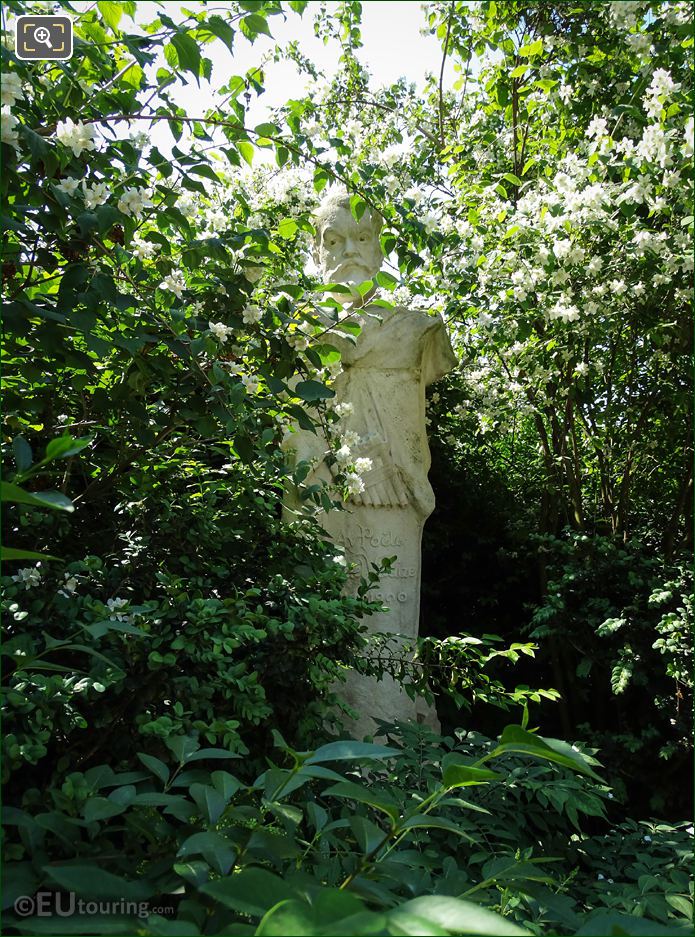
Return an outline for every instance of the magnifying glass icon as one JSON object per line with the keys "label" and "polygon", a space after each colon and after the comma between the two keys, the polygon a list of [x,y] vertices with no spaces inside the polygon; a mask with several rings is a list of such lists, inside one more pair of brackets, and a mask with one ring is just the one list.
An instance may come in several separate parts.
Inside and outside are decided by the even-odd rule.
{"label": "magnifying glass icon", "polygon": [[53,49],[50,39],[50,31],[46,27],[40,26],[35,29],[34,34],[34,39],[35,41],[46,45],[49,49]]}

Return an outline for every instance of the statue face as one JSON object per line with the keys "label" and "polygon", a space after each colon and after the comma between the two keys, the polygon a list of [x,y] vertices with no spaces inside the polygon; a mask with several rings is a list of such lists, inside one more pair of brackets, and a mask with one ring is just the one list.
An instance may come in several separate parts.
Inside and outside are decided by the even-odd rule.
{"label": "statue face", "polygon": [[379,241],[367,211],[357,223],[348,207],[337,206],[324,221],[318,233],[318,261],[326,282],[343,283],[358,283],[373,279],[381,267],[383,256]]}

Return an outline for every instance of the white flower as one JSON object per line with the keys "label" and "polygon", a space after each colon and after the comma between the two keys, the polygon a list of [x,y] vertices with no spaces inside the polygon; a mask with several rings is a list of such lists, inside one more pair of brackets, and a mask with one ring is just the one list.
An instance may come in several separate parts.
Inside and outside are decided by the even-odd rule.
{"label": "white flower", "polygon": [[143,149],[149,142],[149,135],[144,131],[138,131],[130,133],[129,140],[136,149]]}
{"label": "white flower", "polygon": [[348,464],[351,460],[351,449],[347,445],[343,445],[335,451],[335,456],[339,464]]}
{"label": "white flower", "polygon": [[590,123],[586,131],[586,135],[591,138],[600,138],[607,135],[607,120],[603,118],[595,117]]}
{"label": "white flower", "polygon": [[12,106],[20,98],[24,96],[21,79],[16,72],[10,72],[4,71],[2,78],[2,82],[0,88],[0,100],[3,106]]}
{"label": "white flower", "polygon": [[396,165],[396,163],[402,163],[405,158],[407,149],[405,144],[394,144],[385,148],[381,154],[380,159],[389,169]]}
{"label": "white flower", "polygon": [[128,605],[128,600],[119,597],[107,600],[106,604],[109,610],[111,618],[120,621],[126,621],[129,617],[119,612],[121,609]]}
{"label": "white flower", "polygon": [[300,332],[296,331],[287,336],[287,340],[289,344],[295,351],[302,352],[309,346],[309,338]]}
{"label": "white flower", "polygon": [[685,127],[685,140],[683,150],[684,157],[689,158],[693,156],[694,150],[694,119],[691,115],[686,122]]}
{"label": "white flower", "polygon": [[417,207],[420,203],[424,196],[423,192],[419,189],[414,186],[407,189],[404,194],[404,197],[413,201]]}
{"label": "white flower", "polygon": [[18,118],[11,113],[8,107],[3,107],[1,112],[0,125],[1,128],[0,137],[1,142],[12,146],[17,150],[19,147],[19,140],[17,128],[19,124]]}
{"label": "white flower", "polygon": [[220,343],[224,343],[228,340],[229,336],[233,331],[232,329],[221,322],[209,322],[208,325],[209,329]]}
{"label": "white flower", "polygon": [[70,196],[74,195],[80,185],[80,180],[73,177],[67,177],[56,184],[56,189]]}
{"label": "white flower", "polygon": [[98,182],[94,183],[89,187],[83,179],[82,186],[84,195],[85,207],[88,209],[92,209],[108,201],[110,195],[110,191],[106,182]]}
{"label": "white flower", "polygon": [[648,843],[651,842],[652,842],[652,837],[648,834],[643,836],[643,841]]}
{"label": "white flower", "polygon": [[78,585],[78,581],[76,577],[69,573],[64,574],[65,581],[62,588],[57,593],[67,598],[71,595],[75,593]]}
{"label": "white flower", "polygon": [[552,320],[560,320],[566,323],[572,322],[580,318],[580,313],[576,306],[570,304],[565,300],[560,299],[550,310],[549,315]]}
{"label": "white flower", "polygon": [[421,217],[420,221],[428,234],[432,233],[438,226],[438,217],[434,211],[428,211]]}
{"label": "white flower", "polygon": [[647,91],[647,94],[654,97],[661,96],[667,98],[671,96],[681,88],[681,84],[674,82],[669,72],[664,69],[656,69],[653,74],[651,83]]}
{"label": "white flower", "polygon": [[570,253],[572,246],[571,240],[557,240],[553,246],[553,253],[558,260],[562,260]]}
{"label": "white flower", "polygon": [[57,126],[56,133],[58,140],[64,145],[71,148],[75,157],[79,157],[83,151],[95,150],[96,146],[95,139],[95,127],[91,124],[86,124],[79,122],[75,123],[69,117],[64,121],[60,121]]}
{"label": "white flower", "polygon": [[257,393],[260,383],[258,379],[250,375],[244,374],[241,379],[247,393],[251,395]]}
{"label": "white flower", "polygon": [[17,574],[12,576],[13,581],[24,584],[25,588],[28,589],[40,584],[41,580],[41,572],[39,568],[21,568]]}
{"label": "white flower", "polygon": [[563,103],[568,104],[572,97],[573,91],[572,87],[564,83],[558,87],[558,93]]}
{"label": "white flower", "polygon": [[354,464],[355,468],[355,472],[359,475],[365,474],[371,470],[373,466],[373,463],[371,459],[367,457],[361,457],[356,459]]}
{"label": "white flower", "polygon": [[349,447],[353,447],[359,444],[362,438],[353,430],[349,430],[341,435],[341,444]]}
{"label": "white flower", "polygon": [[586,362],[578,362],[575,367],[575,373],[581,376],[588,374],[589,367]]}
{"label": "white flower", "polygon": [[243,310],[242,317],[244,324],[253,324],[257,323],[261,320],[263,313],[259,306],[255,305],[249,305]]}
{"label": "white flower", "polygon": [[346,475],[346,486],[350,494],[360,494],[366,489],[363,481],[358,474],[354,472],[351,472]]}
{"label": "white flower", "polygon": [[164,278],[162,282],[159,284],[159,288],[168,290],[172,292],[180,299],[182,295],[182,292],[186,285],[185,281],[179,273],[172,272]]}
{"label": "white flower", "polygon": [[198,214],[198,205],[192,195],[186,194],[177,201],[176,206],[186,218],[192,219]]}
{"label": "white flower", "polygon": [[127,187],[117,202],[118,209],[121,213],[138,217],[142,214],[145,208],[153,207],[153,203],[150,198],[151,192],[145,188]]}
{"label": "white flower", "polygon": [[592,275],[598,274],[602,268],[603,264],[603,258],[597,255],[592,258],[587,266],[587,272]]}
{"label": "white flower", "polygon": [[622,279],[615,279],[610,281],[609,286],[610,292],[616,295],[620,296],[624,295],[627,289],[626,282]]}
{"label": "white flower", "polygon": [[336,404],[333,409],[337,416],[341,418],[352,415],[354,411],[354,405],[350,402],[342,402]]}
{"label": "white flower", "polygon": [[346,557],[343,555],[338,555],[333,557],[333,561],[338,565],[346,567]]}
{"label": "white flower", "polygon": [[151,259],[161,247],[149,241],[145,241],[138,237],[134,237],[132,244],[132,252],[139,260]]}
{"label": "white flower", "polygon": [[641,54],[648,53],[651,47],[650,36],[640,33],[626,35],[626,42],[635,54]]}

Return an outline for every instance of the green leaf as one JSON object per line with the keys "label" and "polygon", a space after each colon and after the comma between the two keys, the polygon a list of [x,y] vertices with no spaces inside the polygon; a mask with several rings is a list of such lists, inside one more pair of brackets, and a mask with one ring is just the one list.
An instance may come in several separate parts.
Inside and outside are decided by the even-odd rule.
{"label": "green leaf", "polygon": [[185,858],[191,855],[202,855],[221,875],[226,875],[236,858],[236,853],[232,843],[219,833],[212,831],[194,833],[186,839],[177,852],[177,856]]}
{"label": "green leaf", "polygon": [[130,881],[97,867],[93,862],[89,864],[61,865],[46,864],[43,870],[50,880],[67,890],[89,898],[117,900],[141,900],[149,898],[155,891],[154,887],[145,881]]}
{"label": "green leaf", "polygon": [[245,786],[236,777],[225,771],[219,770],[211,773],[210,776],[214,786],[224,798],[227,803],[239,789],[241,789]]}
{"label": "green leaf", "polygon": [[207,818],[211,825],[215,825],[222,814],[226,806],[226,802],[224,798],[216,788],[203,784],[195,783],[190,785],[189,792],[194,801]]}
{"label": "green leaf", "polygon": [[375,277],[376,283],[381,287],[392,291],[398,284],[398,279],[391,274],[385,271],[379,271]]}
{"label": "green leaf", "polygon": [[0,482],[0,501],[5,502],[20,503],[66,511],[70,512],[74,511],[74,506],[71,500],[61,493],[49,491],[41,492],[28,492],[11,483]]}
{"label": "green leaf", "polygon": [[248,141],[236,141],[235,146],[242,157],[249,166],[253,166],[254,148],[253,144]]}
{"label": "green leaf", "polygon": [[[81,915],[76,913],[63,919],[51,914],[46,917],[29,917],[11,921],[12,927],[21,933],[25,933],[30,937],[38,937],[43,934],[49,937],[84,935],[113,935],[119,937],[134,930],[136,918],[119,915]],[[151,935],[155,933],[148,925],[148,929]],[[189,924],[187,934],[191,933]],[[113,898],[115,904],[119,899]]]}
{"label": "green leaf", "polygon": [[2,545],[0,548],[0,557],[3,561],[34,560],[58,560],[59,558],[52,555],[12,548]]}
{"label": "green leaf", "polygon": [[95,213],[98,223],[97,227],[100,234],[106,233],[112,228],[114,224],[119,223],[122,219],[121,213],[113,206],[105,204],[95,208]]}
{"label": "green leaf", "polygon": [[237,874],[222,880],[205,884],[199,890],[226,907],[243,914],[261,916],[279,902],[296,897],[294,890],[282,879],[265,869],[253,867],[247,867]]}
{"label": "green leaf", "polygon": [[98,0],[97,7],[105,23],[115,32],[121,19],[123,13],[122,4],[119,2],[110,2],[110,0]]}
{"label": "green leaf", "polygon": [[278,225],[277,230],[278,235],[283,238],[289,238],[293,236],[299,228],[297,224],[293,219],[288,218],[281,220]]}
{"label": "green leaf", "polygon": [[590,915],[576,933],[576,937],[605,937],[609,935],[618,937],[689,937],[692,933],[692,928],[688,925],[683,926],[667,925],[643,918],[616,911],[605,911],[601,910]]}
{"label": "green leaf", "polygon": [[357,815],[349,817],[349,823],[362,852],[366,855],[372,853],[378,845],[382,843],[386,836],[386,832],[366,817]]}
{"label": "green leaf", "polygon": [[382,759],[392,757],[400,757],[402,753],[398,750],[381,745],[350,740],[329,743],[321,747],[311,754],[303,763],[307,765],[338,761],[360,761],[366,759]]}
{"label": "green leaf", "polygon": [[169,778],[170,774],[169,768],[159,759],[145,753],[137,753],[138,759],[157,777],[161,780],[163,784],[166,784]]}
{"label": "green leaf", "polygon": [[323,793],[326,797],[332,796],[352,800],[369,805],[385,813],[394,820],[398,817],[399,809],[395,802],[381,794],[377,795],[373,790],[348,781],[343,781],[326,789]]}
{"label": "green leaf", "polygon": [[24,473],[31,467],[33,459],[31,447],[23,436],[19,435],[12,440],[12,447],[14,455],[16,468],[18,473]]}
{"label": "green leaf", "polygon": [[237,753],[230,752],[224,749],[214,748],[205,748],[196,751],[186,758],[186,763],[190,763],[202,760],[220,760],[239,759],[242,757]]}
{"label": "green leaf", "polygon": [[428,814],[417,814],[406,819],[403,823],[399,824],[399,830],[428,829],[442,829],[463,837],[473,842],[472,837],[458,826],[455,822],[443,817],[431,816]]}
{"label": "green leaf", "polygon": [[199,743],[196,739],[189,736],[180,735],[178,736],[171,736],[163,740],[165,744],[178,760],[181,766],[190,760],[193,753],[197,751],[199,747]]}
{"label": "green leaf", "polygon": [[519,55],[529,58],[539,55],[543,52],[543,41],[542,38],[523,46],[519,50]]}
{"label": "green leaf", "polygon": [[351,212],[355,220],[359,222],[363,216],[367,208],[367,203],[360,195],[354,194],[350,198],[350,206]]}
{"label": "green leaf", "polygon": [[335,391],[315,380],[300,381],[294,389],[294,394],[307,402],[315,402],[319,400],[331,398],[335,396]]}
{"label": "green leaf", "polygon": [[521,65],[512,70],[510,74],[510,78],[516,78],[523,77],[529,68],[529,65]]}
{"label": "green leaf", "polygon": [[92,438],[73,439],[69,434],[52,440],[47,446],[45,456],[39,464],[43,464],[54,459],[70,457],[87,447],[92,442]]}
{"label": "green leaf", "polygon": [[256,13],[251,13],[239,22],[240,29],[244,36],[253,43],[258,34],[263,34],[272,37],[267,21],[264,17]]}
{"label": "green leaf", "polygon": [[488,757],[495,757],[510,752],[529,755],[533,757],[559,764],[590,777],[602,783],[602,779],[591,768],[585,756],[573,750],[569,744],[557,739],[544,739],[527,731],[516,725],[510,725],[505,728],[498,744]]}
{"label": "green leaf", "polygon": [[[323,888],[312,897],[312,904],[296,899],[285,900],[270,909],[259,924],[256,934],[268,937],[291,937],[297,935],[349,934],[358,936],[383,932],[384,919],[382,915],[374,915],[364,911],[364,906],[358,898],[350,893],[333,888]],[[361,926],[358,917],[369,917],[372,926],[365,927],[366,921]]]}
{"label": "green leaf", "polygon": [[500,775],[488,769],[476,767],[460,761],[461,756],[456,753],[448,753],[442,760],[442,784],[449,789],[480,784],[500,779]]}
{"label": "green leaf", "polygon": [[235,34],[233,29],[220,15],[212,15],[205,21],[204,26],[206,28],[217,37],[222,40],[232,54]]}
{"label": "green leaf", "polygon": [[254,133],[261,137],[271,137],[280,133],[280,127],[274,123],[264,122],[254,127]]}
{"label": "green leaf", "polygon": [[406,915],[414,915],[453,934],[480,935],[487,937],[526,937],[532,933],[505,918],[473,903],[442,895],[415,898],[387,912],[388,922],[396,924]]}
{"label": "green leaf", "polygon": [[80,626],[93,637],[98,639],[109,631],[114,631],[141,636],[150,637],[148,633],[136,627],[125,621],[119,621],[115,619],[107,619],[101,621],[89,624],[83,624]]}
{"label": "green leaf", "polygon": [[118,803],[103,797],[92,797],[85,803],[83,813],[84,817],[87,822],[92,822],[111,818],[122,813],[127,809],[127,805]]}
{"label": "green leaf", "polygon": [[179,66],[185,71],[191,71],[197,80],[200,74],[201,54],[197,43],[188,33],[182,32],[174,35],[171,40],[172,44],[176,50]]}

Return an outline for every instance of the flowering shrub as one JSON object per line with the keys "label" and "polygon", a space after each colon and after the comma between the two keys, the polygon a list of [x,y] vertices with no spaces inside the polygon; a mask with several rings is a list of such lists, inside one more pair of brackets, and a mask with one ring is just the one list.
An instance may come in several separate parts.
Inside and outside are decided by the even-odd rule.
{"label": "flowering shrub", "polygon": [[[3,276],[5,323],[4,525],[5,700],[9,899],[46,887],[95,896],[176,896],[176,922],[151,916],[142,933],[416,932],[441,933],[640,931],[633,914],[679,924],[691,914],[682,825],[626,823],[589,750],[530,733],[526,704],[559,696],[522,685],[510,690],[484,667],[533,656],[534,646],[517,640],[529,618],[541,645],[537,666],[556,675],[567,735],[579,730],[616,765],[632,751],[650,788],[667,760],[678,788],[686,749],[690,603],[679,557],[691,545],[690,336],[687,307],[692,271],[692,37],[689,5],[651,0],[610,4],[430,3],[425,13],[455,87],[433,76],[422,96],[404,81],[374,91],[359,60],[361,4],[348,0],[331,12],[298,1],[254,0],[177,11],[124,1],[74,8],[75,53],[68,62],[24,63],[12,51],[16,16],[53,7],[7,0],[2,11]],[[316,281],[309,250],[317,198],[334,183],[348,188],[353,213],[378,208],[388,269],[375,277],[373,309],[408,303],[446,316],[462,367],[430,394],[427,413],[438,470],[480,510],[494,490],[508,554],[539,580],[505,617],[505,647],[492,647],[487,613],[501,605],[474,582],[462,639],[458,619],[394,670],[409,691],[443,692],[475,717],[474,701],[524,706],[524,725],[507,727],[498,747],[467,729],[441,739],[405,726],[396,767],[381,770],[382,747],[311,748],[333,726],[335,684],[347,666],[368,667],[361,621],[376,605],[344,594],[345,559],[323,536],[316,519],[362,489],[369,466],[342,422],[353,404],[333,401],[342,344],[360,333],[354,315]],[[249,102],[264,90],[261,70],[224,78],[210,106],[188,114],[175,100],[181,82],[211,82],[210,43],[234,44],[271,33],[275,18],[314,14],[317,34],[340,46],[340,72],[328,85],[295,45],[281,52],[312,80],[311,91],[250,127]],[[333,485],[306,485],[312,466],[283,456],[297,428],[327,437]],[[610,824],[612,854],[621,836],[642,836],[640,862],[612,867],[600,840]],[[451,522],[440,582],[472,583],[464,567]],[[616,722],[586,711],[590,701],[615,699]],[[114,920],[69,923],[113,933]],[[170,151],[152,138],[154,126],[171,135]],[[561,853],[562,871],[553,878],[548,852]],[[641,730],[647,693],[655,727]],[[9,926],[25,933],[37,924],[14,917]],[[282,506],[287,488],[299,491],[298,504]],[[494,756],[503,767],[500,778],[484,766]],[[347,759],[360,773],[333,770]],[[666,797],[652,809],[676,810]]]}

